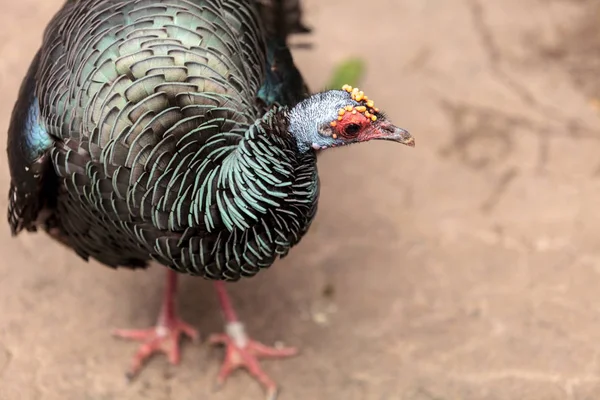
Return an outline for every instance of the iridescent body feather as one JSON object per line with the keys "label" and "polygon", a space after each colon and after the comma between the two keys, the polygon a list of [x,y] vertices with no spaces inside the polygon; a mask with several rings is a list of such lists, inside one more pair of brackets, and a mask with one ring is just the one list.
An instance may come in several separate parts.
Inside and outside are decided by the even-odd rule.
{"label": "iridescent body feather", "polygon": [[[318,184],[314,153],[297,154],[293,138],[286,130],[285,113],[264,112],[276,102],[291,106],[308,94],[284,43],[273,37],[269,49],[256,4],[240,0],[155,1],[86,0],[67,4],[49,25],[40,51],[26,79],[28,104],[17,108],[11,126],[9,150],[12,176],[10,221],[15,233],[24,228],[33,229],[41,208],[52,211],[44,226],[69,244],[82,258],[92,257],[110,266],[142,266],[151,258],[182,272],[218,279],[236,280],[241,276],[252,276],[289,250],[306,231],[316,211]],[[53,174],[60,182],[55,193],[43,192],[43,180],[54,179]],[[23,170],[29,165],[50,166],[46,174]],[[25,125],[17,126],[21,110],[27,113]],[[277,61],[281,72],[266,67]],[[21,149],[25,158],[10,150]],[[19,211],[24,203],[29,213]]]}

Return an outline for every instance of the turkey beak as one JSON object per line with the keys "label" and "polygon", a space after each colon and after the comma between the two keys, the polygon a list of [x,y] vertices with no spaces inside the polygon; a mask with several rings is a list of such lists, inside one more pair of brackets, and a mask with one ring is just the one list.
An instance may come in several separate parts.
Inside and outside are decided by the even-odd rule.
{"label": "turkey beak", "polygon": [[379,124],[378,129],[379,133],[375,139],[384,140],[388,140],[403,144],[411,147],[415,147],[415,141],[413,137],[409,132],[390,123],[383,122]]}

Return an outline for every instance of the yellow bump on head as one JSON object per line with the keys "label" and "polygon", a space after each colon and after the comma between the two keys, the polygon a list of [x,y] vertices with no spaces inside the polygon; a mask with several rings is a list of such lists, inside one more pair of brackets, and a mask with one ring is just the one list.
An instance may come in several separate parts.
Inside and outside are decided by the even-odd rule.
{"label": "yellow bump on head", "polygon": [[337,121],[341,121],[343,119],[340,115],[337,119],[339,120]]}
{"label": "yellow bump on head", "polygon": [[343,116],[345,114],[346,110],[345,109],[341,109],[338,111],[338,115],[341,116]]}
{"label": "yellow bump on head", "polygon": [[371,114],[367,111],[365,111],[364,114],[367,118],[370,118],[371,116]]}
{"label": "yellow bump on head", "polygon": [[364,106],[358,106],[354,108],[359,112],[361,112],[361,113],[366,111],[366,107]]}
{"label": "yellow bump on head", "polygon": [[332,121],[330,124],[330,126],[335,127],[337,126],[337,121]]}
{"label": "yellow bump on head", "polygon": [[353,107],[351,106],[346,106],[345,109],[347,111],[352,111],[353,109]]}
{"label": "yellow bump on head", "polygon": [[354,116],[357,112],[357,111],[355,108],[352,112],[353,115],[354,113]]}
{"label": "yellow bump on head", "polygon": [[374,115],[373,116],[372,114],[371,119],[374,123],[377,119],[378,118]]}
{"label": "yellow bump on head", "polygon": [[[362,91],[355,87],[346,84],[342,86],[342,90],[344,90],[351,94],[352,99],[358,102],[364,102],[368,108],[374,109],[370,110],[371,114],[375,112],[379,112],[379,109],[375,108],[373,100],[370,100],[368,96]],[[347,106],[345,110],[350,111]],[[364,112],[359,109],[357,108],[359,112]]]}

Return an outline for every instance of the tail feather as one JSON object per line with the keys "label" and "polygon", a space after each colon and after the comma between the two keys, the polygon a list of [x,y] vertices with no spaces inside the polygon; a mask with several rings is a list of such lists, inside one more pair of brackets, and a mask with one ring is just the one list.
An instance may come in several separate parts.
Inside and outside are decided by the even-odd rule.
{"label": "tail feather", "polygon": [[302,20],[302,13],[301,0],[257,0],[261,10],[262,17],[269,35],[285,39],[292,34],[299,34],[310,33],[311,29],[304,24]]}

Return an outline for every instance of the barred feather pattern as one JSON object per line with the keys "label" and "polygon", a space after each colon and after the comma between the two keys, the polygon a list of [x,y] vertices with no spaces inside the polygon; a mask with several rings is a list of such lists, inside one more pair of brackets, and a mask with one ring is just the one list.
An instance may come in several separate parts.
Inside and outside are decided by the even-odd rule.
{"label": "barred feather pattern", "polygon": [[[265,39],[256,2],[240,0],[83,0],[67,3],[47,28],[42,49],[25,82],[36,81],[34,97],[26,93],[31,109],[39,109],[41,125],[53,142],[46,152],[25,158],[27,168],[33,165],[50,165],[52,171],[35,191],[24,192],[21,159],[11,158],[11,205],[8,216],[14,232],[37,225],[32,216],[19,215],[19,206],[33,196],[52,212],[44,222],[46,230],[86,259],[93,258],[109,266],[144,267],[150,258],[178,271],[213,279],[236,280],[270,266],[278,256],[285,256],[307,230],[315,214],[319,187],[314,153],[299,154],[287,129],[287,106],[277,105],[265,114],[264,103],[256,99],[266,77]],[[27,147],[18,136],[31,134],[12,123],[8,138],[19,147]],[[55,177],[56,187],[48,191],[42,183],[52,182]]]}

